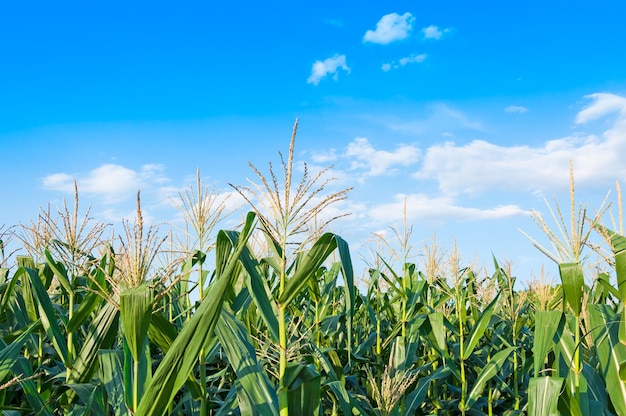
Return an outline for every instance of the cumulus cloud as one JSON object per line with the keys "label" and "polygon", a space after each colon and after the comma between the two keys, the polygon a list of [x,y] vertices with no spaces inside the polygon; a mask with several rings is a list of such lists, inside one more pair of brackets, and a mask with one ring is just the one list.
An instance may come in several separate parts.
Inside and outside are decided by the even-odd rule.
{"label": "cumulus cloud", "polygon": [[419,160],[420,153],[416,146],[400,144],[394,151],[376,150],[369,142],[367,138],[357,138],[348,145],[345,155],[351,162],[351,169],[356,169],[365,170],[368,176],[377,176],[395,173],[394,166],[408,166],[414,164]]}
{"label": "cumulus cloud", "polygon": [[414,63],[421,63],[427,58],[427,54],[413,54],[406,57],[401,58],[398,62],[394,61],[387,63],[383,64],[381,69],[386,72],[392,69],[396,69],[402,66],[406,66],[407,64]]}
{"label": "cumulus cloud", "polygon": [[618,112],[620,117],[626,117],[626,98],[614,94],[606,93],[596,93],[585,96],[585,98],[593,100],[591,104],[581,111],[578,114],[575,121],[578,125],[601,117],[608,114]]}
{"label": "cumulus cloud", "polygon": [[42,184],[45,189],[68,193],[72,193],[75,179],[78,186],[79,192],[98,197],[105,203],[116,203],[133,197],[140,188],[165,185],[170,180],[164,175],[164,166],[155,164],[145,164],[138,171],[116,164],[105,164],[88,172],[74,175],[66,173],[55,173],[42,178]]}
{"label": "cumulus cloud", "polygon": [[424,36],[424,39],[432,39],[436,40],[441,39],[444,34],[449,32],[451,30],[447,28],[441,29],[435,25],[431,25],[422,29],[422,32]]}
{"label": "cumulus cloud", "polygon": [[375,30],[367,30],[363,38],[363,42],[368,42],[380,44],[388,44],[392,42],[405,39],[408,37],[415,19],[412,14],[407,12],[402,15],[395,13],[385,15],[377,22]]}
{"label": "cumulus cloud", "polygon": [[307,80],[307,83],[318,85],[320,81],[328,75],[332,73],[334,81],[338,79],[338,70],[341,69],[350,74],[350,69],[347,65],[345,55],[339,55],[337,54],[332,57],[328,58],[323,61],[318,60],[313,65],[311,74]]}
{"label": "cumulus cloud", "polygon": [[538,146],[519,145],[513,146],[502,146],[482,140],[475,140],[467,144],[461,145],[449,142],[432,146],[426,150],[421,167],[414,175],[419,179],[432,179],[436,180],[442,193],[447,195],[468,194],[480,194],[485,192],[498,190],[539,192],[567,188],[569,181],[568,162],[573,161],[577,185],[592,185],[610,182],[618,178],[626,178],[626,169],[622,155],[626,153],[626,101],[617,96],[601,96],[593,95],[594,103],[577,114],[576,119],[578,123],[591,120],[608,113],[618,111],[620,115],[615,124],[600,136],[592,135],[574,135],[546,142]]}
{"label": "cumulus cloud", "polygon": [[501,219],[516,216],[530,214],[516,205],[498,205],[494,207],[485,209],[461,206],[450,196],[429,196],[425,194],[420,193],[416,194],[396,194],[393,202],[378,205],[369,210],[369,215],[372,220],[378,222],[403,222],[406,214],[406,221],[445,221],[453,218],[459,221],[472,221],[494,219]]}
{"label": "cumulus cloud", "polygon": [[529,111],[527,107],[515,105],[510,105],[505,108],[504,111],[508,113],[518,113],[520,114],[525,113]]}

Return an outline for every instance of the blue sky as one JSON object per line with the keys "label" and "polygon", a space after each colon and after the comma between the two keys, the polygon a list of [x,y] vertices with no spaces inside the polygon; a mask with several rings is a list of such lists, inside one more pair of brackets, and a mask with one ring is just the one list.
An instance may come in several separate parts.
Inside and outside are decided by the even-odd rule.
{"label": "blue sky", "polygon": [[92,216],[111,223],[132,215],[134,195],[141,188],[146,215],[155,222],[177,220],[168,198],[191,184],[198,166],[205,180],[225,192],[232,192],[227,183],[242,185],[254,177],[248,162],[266,171],[268,161],[278,162],[277,151],[287,152],[293,121],[300,118],[295,162],[317,168],[332,164],[337,187],[355,187],[339,210],[353,214],[334,225],[334,230],[350,242],[354,257],[368,256],[373,232],[389,232],[389,226],[401,227],[405,199],[416,255],[436,230],[440,244],[450,248],[455,240],[464,259],[488,263],[492,253],[502,260],[509,258],[521,279],[538,274],[543,263],[554,277],[557,269],[534,248],[517,228],[541,237],[527,214],[534,208],[546,213],[543,199],[556,197],[567,207],[568,163],[573,160],[579,199],[596,209],[611,188],[626,177],[626,82],[625,27],[626,3],[612,1],[556,3],[530,1],[522,3],[445,1],[424,3],[402,1],[349,3],[320,1],[303,4],[280,2],[222,4],[202,2],[109,2],[22,2],[4,6],[0,18],[0,127],[2,191],[0,225],[24,224],[36,218],[39,208],[71,197],[71,180],[77,180],[83,206],[92,203]]}

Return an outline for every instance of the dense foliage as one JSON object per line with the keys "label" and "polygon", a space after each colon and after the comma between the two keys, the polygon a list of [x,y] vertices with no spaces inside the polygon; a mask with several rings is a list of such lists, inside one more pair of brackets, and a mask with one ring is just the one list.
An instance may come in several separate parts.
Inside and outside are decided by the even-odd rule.
{"label": "dense foliage", "polygon": [[626,239],[592,221],[589,225],[606,238],[614,254],[607,258],[611,270],[584,279],[582,260],[558,264],[561,284],[535,283],[520,291],[508,268],[495,261],[489,273],[461,265],[456,252],[443,256],[434,245],[426,249],[422,268],[408,261],[406,240],[397,261],[382,255],[376,257],[365,282],[356,284],[349,247],[341,237],[310,225],[327,205],[345,197],[345,191],[325,196],[319,175],[310,178],[308,171],[291,195],[293,140],[281,187],[270,169],[271,178],[254,189],[237,188],[253,207],[240,228],[214,232],[224,209],[198,179],[197,187],[181,195],[181,206],[193,239],[176,251],[154,228],[145,229],[139,208],[137,222],[125,225],[125,233],[116,242],[103,238],[105,228],[86,216],[80,220],[77,199],[74,211],[60,210],[58,218],[45,211],[36,225],[0,231],[2,237],[16,236],[30,255],[1,257],[0,280],[0,404],[3,414],[234,415],[395,415],[464,414],[597,415],[626,414],[626,321],[623,317],[626,298]]}

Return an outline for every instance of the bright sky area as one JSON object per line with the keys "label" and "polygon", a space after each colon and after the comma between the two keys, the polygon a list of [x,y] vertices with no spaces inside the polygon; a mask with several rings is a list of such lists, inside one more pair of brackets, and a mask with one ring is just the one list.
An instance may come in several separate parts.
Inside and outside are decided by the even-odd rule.
{"label": "bright sky area", "polygon": [[[469,2],[456,0],[432,2],[395,1],[242,2],[9,2],[0,13],[0,175],[2,179],[0,226],[35,221],[40,208],[72,200],[73,180],[77,180],[83,209],[92,204],[92,216],[107,223],[133,217],[135,193],[141,188],[145,216],[155,223],[179,221],[169,198],[193,183],[198,166],[205,181],[225,193],[255,177],[247,162],[267,172],[268,162],[279,163],[278,152],[287,153],[293,122],[300,119],[296,150],[296,165],[308,164],[312,170],[332,164],[335,188],[354,187],[347,200],[336,207],[336,212],[352,214],[333,225],[333,230],[350,243],[353,259],[368,258],[376,245],[371,233],[393,234],[390,227],[402,230],[405,200],[407,221],[413,225],[414,260],[419,262],[421,246],[432,243],[435,230],[439,244],[450,250],[455,240],[465,264],[477,260],[491,271],[491,256],[513,262],[513,271],[524,281],[539,274],[543,265],[552,277],[558,276],[557,268],[519,232],[520,228],[540,239],[542,235],[528,215],[534,208],[549,216],[544,200],[555,197],[568,212],[569,161],[573,162],[579,201],[589,203],[590,212],[599,207],[609,189],[615,201],[615,182],[626,179],[626,24],[626,3],[617,1],[525,2]],[[242,216],[237,214],[223,225],[234,226]]]}

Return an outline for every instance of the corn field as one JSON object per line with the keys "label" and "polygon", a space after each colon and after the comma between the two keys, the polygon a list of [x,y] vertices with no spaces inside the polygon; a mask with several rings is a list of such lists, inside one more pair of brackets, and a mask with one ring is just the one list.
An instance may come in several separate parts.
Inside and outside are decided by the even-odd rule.
{"label": "corn field", "polygon": [[[249,203],[249,212],[237,229],[219,229],[228,213],[216,193],[198,178],[196,184],[180,194],[176,204],[186,220],[184,238],[144,224],[138,195],[136,221],[124,223],[122,234],[111,238],[108,227],[79,212],[77,189],[73,207],[43,211],[35,223],[0,229],[0,408],[5,415],[417,415],[626,415],[626,238],[620,224],[605,228],[600,222],[604,209],[591,219],[583,208],[575,211],[572,180],[571,225],[565,221],[558,206],[553,211],[557,233],[536,213],[534,219],[552,243],[553,252],[533,240],[554,262],[561,282],[533,282],[520,289],[508,266],[496,260],[484,270],[463,265],[455,250],[448,254],[434,244],[424,249],[422,265],[408,261],[410,227],[398,233],[402,249],[376,253],[364,282],[356,278],[348,242],[328,230],[333,219],[322,215],[327,207],[346,198],[349,190],[326,193],[326,171],[313,174],[305,169],[300,180],[294,180],[293,159],[296,127],[286,160],[281,155],[279,176],[271,166],[267,175],[252,165],[259,182],[233,188]],[[27,255],[4,253],[9,239],[16,241]],[[600,253],[601,264],[589,269],[585,252]],[[600,245],[590,243],[592,234],[606,242]]]}

